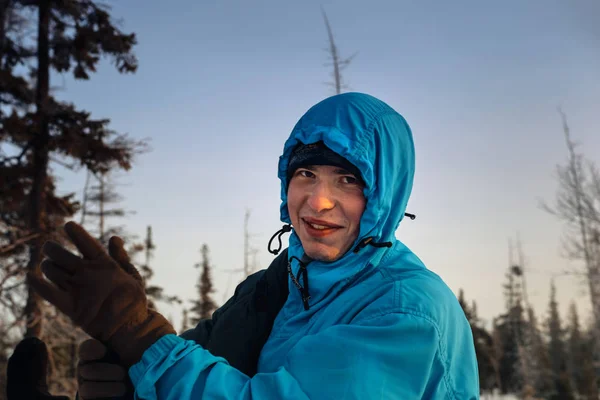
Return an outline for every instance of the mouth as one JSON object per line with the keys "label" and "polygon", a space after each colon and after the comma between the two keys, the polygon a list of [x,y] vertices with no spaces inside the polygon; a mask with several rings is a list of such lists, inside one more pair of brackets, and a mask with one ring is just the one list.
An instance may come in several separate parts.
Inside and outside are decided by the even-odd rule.
{"label": "mouth", "polygon": [[309,235],[316,237],[323,237],[331,234],[344,227],[329,222],[315,219],[311,218],[302,218],[304,225],[305,229]]}

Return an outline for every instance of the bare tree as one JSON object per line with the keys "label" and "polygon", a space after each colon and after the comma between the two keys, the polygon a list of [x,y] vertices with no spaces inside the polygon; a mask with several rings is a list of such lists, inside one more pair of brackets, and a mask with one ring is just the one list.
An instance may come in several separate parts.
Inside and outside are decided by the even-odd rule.
{"label": "bare tree", "polygon": [[[244,279],[254,272],[255,272],[258,267],[256,258],[259,251],[256,247],[251,245],[251,238],[257,235],[249,233],[249,223],[251,212],[248,208],[245,213],[244,226],[244,268],[243,266]],[[252,261],[250,261],[250,257],[252,257]]]}
{"label": "bare tree", "polygon": [[[586,279],[590,294],[594,320],[595,343],[600,343],[600,279],[600,172],[594,162],[586,158],[583,153],[578,150],[578,144],[573,141],[565,113],[559,108],[568,154],[566,165],[557,165],[557,173],[558,189],[553,207],[541,202],[542,209],[564,222],[565,230],[563,245],[566,255],[569,259],[582,262],[583,275]],[[595,348],[596,355],[600,355],[599,349]]]}
{"label": "bare tree", "polygon": [[357,53],[345,59],[341,58],[338,47],[335,43],[333,34],[329,20],[323,8],[321,7],[322,13],[327,30],[329,46],[326,50],[329,54],[330,62],[324,65],[333,67],[332,75],[333,81],[327,84],[334,87],[336,95],[342,93],[342,89],[348,89],[348,86],[343,81],[342,71],[348,66],[357,54]]}

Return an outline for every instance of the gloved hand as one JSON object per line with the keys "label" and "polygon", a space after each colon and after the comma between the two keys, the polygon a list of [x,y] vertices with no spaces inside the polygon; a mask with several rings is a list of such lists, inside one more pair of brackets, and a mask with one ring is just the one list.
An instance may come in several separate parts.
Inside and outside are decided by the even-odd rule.
{"label": "gloved hand", "polygon": [[47,377],[48,351],[44,342],[35,337],[30,337],[22,340],[16,347],[12,356],[9,358],[7,368],[7,381],[6,388],[8,400],[69,400],[68,396],[53,396],[48,392]]}
{"label": "gloved hand", "polygon": [[145,350],[164,335],[177,333],[170,323],[159,313],[149,309],[144,287],[141,283],[107,254],[100,244],[79,225],[71,221],[65,225],[66,233],[82,255],[81,258],[69,252],[57,243],[51,241],[45,242],[42,251],[49,258],[41,263],[41,270],[52,283],[45,281],[41,275],[28,272],[29,283],[40,295],[69,317],[89,335],[105,344],[117,353],[123,365],[127,368],[139,361]]}
{"label": "gloved hand", "polygon": [[79,362],[77,366],[78,395],[80,400],[102,399],[109,400],[133,400],[133,386],[128,376],[127,370],[119,364],[118,357],[100,342],[94,339],[90,339],[81,343],[79,350]]}
{"label": "gloved hand", "polygon": [[[99,341],[92,338],[81,343],[79,350],[79,362],[77,366],[78,396],[77,400],[105,399],[116,400],[133,400],[133,386],[126,368],[121,365],[116,354]],[[119,265],[139,282],[143,285],[143,279],[135,267],[131,264],[129,256],[125,250],[123,241],[117,237],[112,237],[109,241],[108,249],[110,257],[114,259]]]}

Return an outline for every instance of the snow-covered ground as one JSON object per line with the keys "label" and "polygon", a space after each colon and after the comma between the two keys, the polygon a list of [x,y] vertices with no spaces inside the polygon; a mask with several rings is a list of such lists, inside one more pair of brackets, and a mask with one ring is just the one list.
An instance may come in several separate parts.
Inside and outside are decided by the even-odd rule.
{"label": "snow-covered ground", "polygon": [[511,395],[510,395],[490,394],[484,394],[479,398],[482,400],[518,400],[517,396]]}

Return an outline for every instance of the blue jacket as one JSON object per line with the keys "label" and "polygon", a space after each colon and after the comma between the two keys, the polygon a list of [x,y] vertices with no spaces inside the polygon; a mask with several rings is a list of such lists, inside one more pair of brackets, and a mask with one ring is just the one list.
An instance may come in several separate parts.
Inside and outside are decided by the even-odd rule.
{"label": "blue jacket", "polygon": [[[328,147],[358,167],[365,182],[366,208],[361,220],[360,233],[352,250],[333,263],[311,261],[308,266],[309,308],[305,310],[300,292],[289,279],[289,297],[275,320],[271,333],[259,356],[257,375],[250,377],[230,366],[224,358],[214,356],[197,344],[174,335],[168,335],[157,341],[129,371],[139,399],[266,399],[479,399],[478,373],[472,333],[457,299],[441,278],[427,269],[416,255],[395,237],[395,232],[403,218],[413,185],[415,159],[412,133],[404,118],[383,102],[368,95],[357,93],[348,93],[328,98],[314,106],[299,120],[285,144],[279,163],[278,175],[281,181],[281,219],[288,224],[286,168],[291,151],[298,142],[311,143],[323,140]],[[290,271],[297,276],[303,251],[297,235],[292,230],[288,252]],[[368,237],[372,243],[391,242],[391,247],[361,246]]]}

